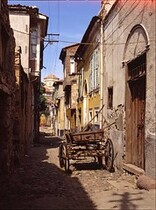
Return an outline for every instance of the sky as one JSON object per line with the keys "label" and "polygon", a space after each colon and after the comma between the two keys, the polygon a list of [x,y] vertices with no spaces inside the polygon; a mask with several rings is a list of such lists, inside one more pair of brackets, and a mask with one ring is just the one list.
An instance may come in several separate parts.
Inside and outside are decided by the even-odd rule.
{"label": "sky", "polygon": [[81,40],[93,16],[96,16],[100,10],[101,2],[100,0],[40,0],[36,1],[32,0],[24,0],[26,1],[18,0],[19,1],[12,0],[8,0],[9,4],[18,4],[30,6],[36,6],[39,8],[39,12],[49,17],[48,30],[48,34],[59,34],[59,36],[54,36],[51,38],[55,41],[56,40],[59,42],[53,42],[52,44],[48,44],[44,51],[44,61],[43,63],[44,67],[41,71],[41,79],[43,82],[43,78],[50,74],[54,74],[61,79],[63,78],[63,66],[60,59],[59,60],[60,53],[63,48],[72,44],[81,42]]}

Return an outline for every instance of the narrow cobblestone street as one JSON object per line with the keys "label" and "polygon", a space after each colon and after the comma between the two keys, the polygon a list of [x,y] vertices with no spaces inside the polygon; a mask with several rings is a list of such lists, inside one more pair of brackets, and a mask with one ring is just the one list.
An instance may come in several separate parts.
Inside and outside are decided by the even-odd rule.
{"label": "narrow cobblestone street", "polygon": [[118,172],[110,173],[107,171],[99,168],[97,164],[92,162],[82,163],[81,162],[73,164],[71,167],[73,171],[69,174],[65,173],[63,169],[60,169],[58,162],[58,147],[61,140],[56,137],[52,137],[45,128],[41,134],[40,143],[37,145],[33,146],[29,154],[25,158],[23,162],[9,181],[4,177],[0,179],[0,184],[1,188],[0,193],[0,209],[93,209],[114,209],[127,210],[134,209],[132,210],[141,209],[139,210],[148,209],[155,209],[155,191],[148,191],[136,189],[135,184],[134,177],[129,175],[122,174]]}

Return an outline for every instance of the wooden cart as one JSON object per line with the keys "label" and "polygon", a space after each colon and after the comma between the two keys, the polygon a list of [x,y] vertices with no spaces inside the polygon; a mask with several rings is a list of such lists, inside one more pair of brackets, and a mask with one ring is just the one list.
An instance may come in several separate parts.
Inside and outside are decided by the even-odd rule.
{"label": "wooden cart", "polygon": [[59,161],[60,167],[65,169],[65,171],[69,171],[70,164],[70,160],[80,160],[87,157],[94,157],[95,161],[96,159],[100,165],[105,167],[108,171],[112,171],[113,167],[114,155],[114,151],[113,144],[110,138],[106,139],[105,140],[104,134],[104,130],[102,129],[97,129],[99,130],[91,131],[86,131],[75,133],[73,133],[69,132],[65,134],[65,140],[60,144],[59,149]]}

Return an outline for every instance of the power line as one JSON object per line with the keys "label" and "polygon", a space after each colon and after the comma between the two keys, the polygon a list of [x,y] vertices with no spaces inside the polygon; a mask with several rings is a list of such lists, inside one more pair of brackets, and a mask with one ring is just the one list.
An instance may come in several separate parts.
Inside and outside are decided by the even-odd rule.
{"label": "power line", "polygon": [[[99,44],[108,45],[122,45],[127,43],[125,42],[120,42],[116,43],[114,42],[108,43],[92,42],[78,42],[63,40],[55,40],[51,38],[54,36],[59,36],[59,34],[55,33],[57,34],[53,33],[55,34],[46,34],[50,37],[49,38],[45,38],[33,35],[35,36],[32,37],[42,38],[44,42],[51,44],[52,43],[59,43],[57,42],[72,44],[88,45],[93,45],[97,44],[101,45]],[[29,36],[32,34],[30,33],[23,32],[15,29],[14,29],[12,30],[14,31],[25,34]],[[144,43],[144,41],[135,42],[134,40],[134,42],[130,42],[129,44]],[[156,40],[154,38],[153,36],[152,39],[150,39],[151,42]]]}
{"label": "power line", "polygon": [[[135,5],[134,6],[134,7],[129,8],[128,10],[128,14],[127,12],[126,15],[122,18],[120,19],[122,20],[119,20],[115,27],[113,28],[115,28],[112,33],[109,34],[106,40],[107,41],[110,37],[113,33],[114,35],[114,33],[118,28],[118,27],[125,19],[130,13],[131,15],[131,13],[134,9],[135,8],[138,6],[139,2],[138,1],[137,5],[136,5],[133,4],[137,3],[135,1],[132,5],[132,6]],[[113,23],[112,22],[111,20],[109,24]],[[118,12],[118,14],[119,14],[119,13]]]}
{"label": "power line", "polygon": [[[58,56],[59,46],[59,42],[57,42],[56,46],[55,44],[54,52],[54,56],[52,69],[55,75],[55,73],[57,62]],[[60,3],[61,2],[57,1],[57,6],[56,4],[57,8],[56,7],[57,10],[57,30],[60,34]],[[59,37],[58,38],[59,40]]]}
{"label": "power line", "polygon": [[[111,20],[113,21],[114,19],[119,13],[124,6],[129,0],[125,0],[125,1],[118,11],[113,17]],[[107,28],[109,26],[111,22],[110,21],[107,25]]]}
{"label": "power line", "polygon": [[[134,23],[135,20],[139,17],[142,12],[144,13],[145,7],[143,7],[143,8],[135,18],[128,24],[120,34],[113,42],[114,42],[120,38],[118,37],[122,37],[121,36],[127,29],[132,23]],[[135,42],[131,42],[128,44],[135,44],[144,43],[144,41],[138,41],[140,42],[137,41]],[[114,29],[116,30],[113,30],[112,34],[108,35],[110,36],[106,38],[108,39],[104,40],[107,41],[111,36],[112,35],[113,35],[118,28]],[[155,39],[151,39],[150,41],[155,41]],[[114,45],[118,44],[119,43],[114,43]]]}

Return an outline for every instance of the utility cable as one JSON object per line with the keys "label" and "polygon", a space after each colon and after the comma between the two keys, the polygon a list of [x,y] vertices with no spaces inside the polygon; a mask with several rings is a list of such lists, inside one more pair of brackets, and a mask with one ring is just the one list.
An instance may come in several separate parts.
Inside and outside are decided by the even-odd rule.
{"label": "utility cable", "polygon": [[[36,36],[32,36],[34,37],[43,39],[44,42],[49,42],[53,43],[57,42],[56,43],[58,42],[70,44],[74,44],[87,45],[94,45],[99,44],[99,45],[103,43],[97,42],[76,42],[72,41],[60,40],[49,40],[42,37]],[[121,45],[126,44],[126,42],[122,42],[116,43],[113,42],[109,43],[104,43],[104,45]],[[14,29],[12,30],[14,31],[25,34],[29,36],[32,34],[30,33],[23,32],[15,29]],[[130,42],[130,44],[141,43],[143,43],[143,41],[139,41],[141,42]],[[154,37],[153,37],[149,40],[151,41],[155,41]],[[126,27],[127,28],[131,23]],[[55,34],[53,35],[58,35],[59,34]],[[50,34],[52,35],[54,34]]]}
{"label": "utility cable", "polygon": [[[112,32],[107,36],[109,37],[106,37],[105,41],[107,41],[115,32],[118,28],[121,23],[126,19],[129,14],[131,14],[132,11],[137,7],[140,2],[139,0],[137,4],[138,5],[136,5],[133,7],[129,8],[128,13],[126,13],[126,14],[122,19],[121,17],[121,21],[120,19],[114,28],[116,28],[112,31],[114,32]],[[137,2],[135,2],[131,5],[133,5]],[[112,23],[112,21],[109,22]]]}

